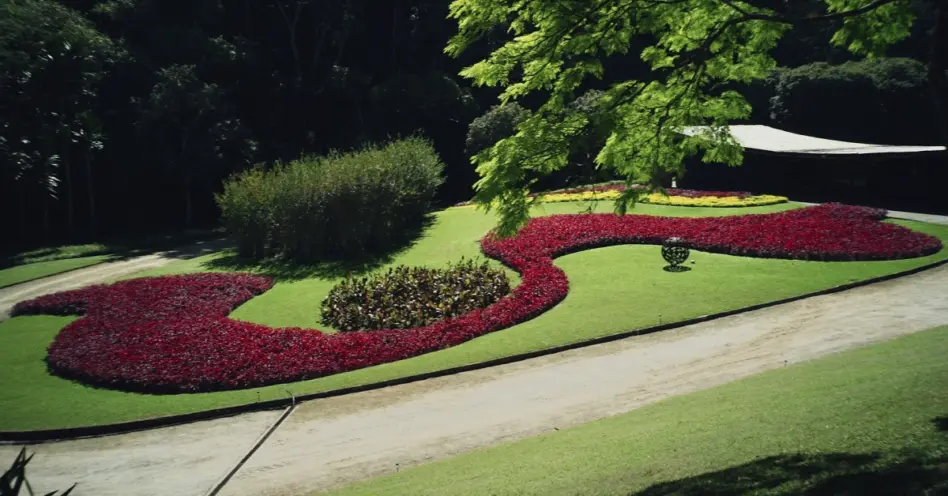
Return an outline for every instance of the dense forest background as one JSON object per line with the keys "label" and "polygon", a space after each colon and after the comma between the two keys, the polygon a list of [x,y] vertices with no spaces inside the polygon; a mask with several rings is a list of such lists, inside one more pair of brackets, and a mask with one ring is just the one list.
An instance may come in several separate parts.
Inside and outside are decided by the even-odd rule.
{"label": "dense forest background", "polygon": [[[470,123],[497,103],[494,89],[472,88],[456,73],[487,55],[506,35],[498,32],[458,60],[443,55],[443,48],[457,26],[447,17],[449,0],[0,0],[0,207],[5,214],[4,245],[62,242],[149,231],[213,225],[219,214],[213,198],[225,177],[258,163],[270,163],[412,135],[429,138],[447,166],[447,179],[438,196],[445,203],[469,199],[476,176],[464,145]],[[823,137],[903,144],[922,144],[945,139],[930,98],[925,69],[932,55],[935,0],[918,0],[914,3],[918,16],[912,37],[889,50],[890,59],[841,65],[854,57],[827,43],[838,26],[828,23],[793,30],[774,53],[782,68],[769,80],[743,90],[755,108],[754,121]],[[614,80],[648,75],[634,48],[627,57],[607,61],[605,86]],[[820,0],[804,0],[791,7],[803,14],[821,10]],[[590,153],[577,158],[578,166],[589,165]]]}

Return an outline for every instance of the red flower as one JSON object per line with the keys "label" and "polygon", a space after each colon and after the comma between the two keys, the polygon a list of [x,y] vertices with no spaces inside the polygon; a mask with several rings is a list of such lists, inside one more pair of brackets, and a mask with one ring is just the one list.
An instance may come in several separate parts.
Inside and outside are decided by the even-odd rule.
{"label": "red flower", "polygon": [[84,314],[59,333],[48,349],[48,367],[57,374],[104,387],[154,393],[173,393],[235,389],[309,379],[398,360],[457,345],[479,336],[532,319],[565,298],[569,286],[565,273],[552,264],[554,257],[594,247],[635,243],[658,244],[671,237],[679,237],[686,246],[704,251],[746,256],[807,260],[881,260],[917,257],[936,253],[943,247],[939,239],[895,225],[877,222],[886,216],[882,210],[831,204],[773,214],[707,218],[672,218],[602,214],[552,216],[533,219],[518,236],[500,240],[489,234],[482,242],[483,251],[522,274],[522,282],[509,296],[484,309],[419,328],[326,334],[310,329],[277,329],[227,318],[235,307],[272,287],[271,279],[243,274],[199,274],[138,279],[49,295],[15,305],[14,315],[43,314]]}

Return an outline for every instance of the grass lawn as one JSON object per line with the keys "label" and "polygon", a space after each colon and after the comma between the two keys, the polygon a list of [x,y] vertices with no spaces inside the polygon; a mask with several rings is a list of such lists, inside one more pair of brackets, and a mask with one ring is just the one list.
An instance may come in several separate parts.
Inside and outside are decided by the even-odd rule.
{"label": "grass lawn", "polygon": [[9,286],[76,269],[93,265],[107,261],[112,257],[108,255],[95,255],[36,262],[3,269],[0,269],[0,288]]}
{"label": "grass lawn", "polygon": [[554,433],[475,452],[340,489],[335,495],[521,495],[528,494],[663,495],[920,494],[926,490],[948,490],[948,360],[948,326],[892,341],[765,373],[712,389],[669,399],[625,414]]}
{"label": "grass lawn", "polygon": [[[297,395],[331,390],[447,368],[575,342],[787,297],[904,270],[948,258],[948,249],[929,257],[887,262],[811,262],[757,259],[693,252],[693,271],[673,274],[660,269],[665,265],[656,246],[615,246],[568,255],[556,260],[570,278],[570,293],[564,302],[536,319],[502,331],[495,332],[456,347],[401,361],[303,382],[239,391],[166,396],[134,394],[92,388],[49,375],[43,362],[46,346],[71,318],[42,316],[14,318],[0,323],[0,334],[6,346],[0,347],[0,401],[4,406],[0,430],[30,430],[102,424],[210,409],[288,396],[287,389]],[[235,318],[275,326],[295,326],[325,329],[320,323],[319,303],[338,279],[338,271],[314,269],[310,278],[286,277],[268,292],[244,304],[232,314]],[[494,218],[470,208],[455,208],[438,213],[435,223],[416,244],[393,258],[391,264],[440,265],[479,254],[478,240],[493,226]],[[741,209],[697,208],[637,205],[635,213],[683,216],[773,212],[796,207],[792,203],[767,207]],[[149,275],[189,272],[232,267],[226,254],[208,256],[169,265]],[[898,220],[900,224],[938,236],[948,244],[948,227]],[[543,206],[543,213],[580,212],[582,205],[564,203]],[[288,276],[277,268],[264,268],[260,272]],[[598,208],[607,211],[612,206],[604,201]]]}

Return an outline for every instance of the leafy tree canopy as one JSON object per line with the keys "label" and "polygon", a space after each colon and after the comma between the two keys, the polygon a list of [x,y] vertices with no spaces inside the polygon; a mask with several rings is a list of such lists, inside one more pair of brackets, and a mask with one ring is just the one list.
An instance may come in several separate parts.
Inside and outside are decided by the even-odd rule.
{"label": "leafy tree canopy", "polygon": [[[500,235],[512,234],[529,219],[528,189],[533,182],[566,166],[573,142],[584,138],[589,116],[570,103],[594,80],[606,81],[605,62],[635,50],[651,70],[650,80],[627,79],[606,84],[598,102],[601,113],[610,115],[608,139],[595,160],[599,167],[611,169],[633,183],[661,189],[663,179],[683,173],[684,158],[701,153],[703,161],[740,165],[743,151],[723,125],[748,116],[751,109],[744,97],[728,87],[734,83],[746,83],[766,77],[777,64],[770,53],[780,39],[795,26],[819,22],[839,23],[831,42],[860,55],[873,56],[909,35],[914,15],[908,0],[825,0],[825,9],[817,14],[800,16],[791,12],[782,0],[454,0],[449,11],[460,27],[445,51],[455,57],[479,40],[506,29],[509,39],[485,58],[461,72],[475,84],[502,88],[501,103],[541,95],[542,105],[518,125],[518,132],[473,157],[480,179],[476,185],[478,205],[498,211]],[[625,213],[638,193],[631,189],[616,202],[617,213]],[[702,136],[684,136],[680,129],[698,125],[712,126]]]}

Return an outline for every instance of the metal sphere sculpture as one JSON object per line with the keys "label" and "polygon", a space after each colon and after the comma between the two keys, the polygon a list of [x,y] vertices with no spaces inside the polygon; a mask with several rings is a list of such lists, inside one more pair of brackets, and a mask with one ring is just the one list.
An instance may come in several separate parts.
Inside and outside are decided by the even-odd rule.
{"label": "metal sphere sculpture", "polygon": [[673,267],[678,266],[686,261],[690,255],[690,251],[684,244],[680,238],[670,238],[662,245],[662,257]]}

